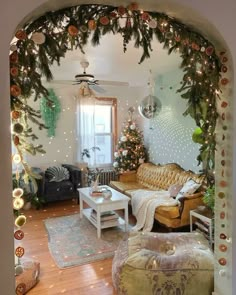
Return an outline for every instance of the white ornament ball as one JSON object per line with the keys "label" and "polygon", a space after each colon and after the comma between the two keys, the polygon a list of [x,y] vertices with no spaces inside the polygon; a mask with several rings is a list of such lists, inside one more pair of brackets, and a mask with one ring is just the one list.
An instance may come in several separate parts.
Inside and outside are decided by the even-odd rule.
{"label": "white ornament ball", "polygon": [[153,19],[152,19],[148,22],[148,26],[151,28],[155,29],[157,26],[157,21]]}
{"label": "white ornament ball", "polygon": [[15,50],[16,52],[18,48],[17,47],[17,46],[14,44],[10,46],[10,50],[14,52]]}
{"label": "white ornament ball", "polygon": [[123,150],[122,153],[123,156],[127,156],[128,152],[127,150]]}
{"label": "white ornament ball", "polygon": [[122,136],[121,139],[122,142],[126,142],[127,141],[127,137],[126,136]]}
{"label": "white ornament ball", "polygon": [[136,127],[135,124],[132,124],[131,126],[130,124],[130,128],[131,130],[135,130]]}
{"label": "white ornament ball", "polygon": [[114,162],[113,165],[114,168],[117,168],[119,164],[117,163],[119,162]]}
{"label": "white ornament ball", "polygon": [[15,268],[15,275],[17,276],[21,274],[22,272],[23,274],[23,269],[22,265],[17,265]]}
{"label": "white ornament ball", "polygon": [[34,43],[40,45],[44,43],[46,38],[44,34],[40,32],[36,32],[32,34],[31,39],[32,41],[33,39]]}
{"label": "white ornament ball", "polygon": [[118,151],[117,153],[116,151],[114,154],[114,157],[118,157],[119,155]]}

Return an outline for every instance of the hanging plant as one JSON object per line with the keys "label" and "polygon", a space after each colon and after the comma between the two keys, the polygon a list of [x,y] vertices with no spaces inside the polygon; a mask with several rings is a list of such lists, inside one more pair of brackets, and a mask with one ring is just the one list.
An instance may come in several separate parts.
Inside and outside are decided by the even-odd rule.
{"label": "hanging plant", "polygon": [[57,121],[59,117],[59,114],[61,110],[60,102],[57,97],[53,89],[49,89],[48,92],[48,96],[41,98],[40,104],[40,108],[43,120],[44,120],[46,128],[47,128],[47,133],[48,137],[53,137],[55,136],[55,132]]}
{"label": "hanging plant", "polygon": [[[47,13],[36,20],[25,24],[15,35],[17,41],[12,44],[10,57],[11,77],[11,94],[12,110],[25,108],[28,103],[22,103],[22,97],[30,98],[34,93],[35,99],[48,95],[48,90],[42,85],[41,77],[45,77],[49,81],[53,79],[50,67],[55,61],[59,65],[61,59],[67,51],[78,48],[84,53],[84,46],[91,40],[93,47],[100,44],[102,36],[110,33],[119,34],[123,37],[123,51],[127,52],[129,41],[134,40],[136,48],[141,48],[142,52],[139,63],[150,57],[152,50],[152,43],[156,38],[169,53],[179,52],[182,58],[181,67],[184,73],[181,85],[178,91],[187,102],[187,108],[183,115],[192,117],[195,121],[197,126],[201,129],[204,140],[201,145],[197,159],[199,164],[204,163],[203,173],[207,175],[214,169],[215,161],[215,129],[218,115],[216,105],[220,91],[219,84],[224,87],[229,81],[221,78],[221,72],[226,70],[222,65],[221,60],[217,55],[213,44],[198,32],[182,23],[178,20],[163,13],[152,11],[142,11],[135,2],[126,7],[122,6],[116,7],[109,5],[83,5],[65,8],[57,11]],[[35,115],[32,111],[29,118],[39,125],[38,120],[33,119]],[[20,148],[24,148],[24,142]]]}

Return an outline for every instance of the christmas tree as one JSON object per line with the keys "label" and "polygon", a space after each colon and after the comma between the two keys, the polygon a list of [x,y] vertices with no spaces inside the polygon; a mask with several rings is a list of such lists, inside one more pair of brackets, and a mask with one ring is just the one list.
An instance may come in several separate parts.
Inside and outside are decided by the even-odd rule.
{"label": "christmas tree", "polygon": [[137,170],[138,166],[143,163],[146,159],[146,151],[143,142],[143,136],[142,131],[140,131],[137,125],[133,119],[131,114],[129,118],[124,124],[126,126],[124,127],[118,142],[116,150],[114,154],[115,160],[113,166],[117,172],[121,173],[130,171]]}

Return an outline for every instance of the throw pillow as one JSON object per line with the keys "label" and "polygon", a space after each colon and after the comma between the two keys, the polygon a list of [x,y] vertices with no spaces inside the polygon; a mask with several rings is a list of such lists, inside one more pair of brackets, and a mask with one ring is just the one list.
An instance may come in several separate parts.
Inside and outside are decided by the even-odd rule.
{"label": "throw pillow", "polygon": [[176,197],[176,200],[178,200],[182,197],[190,195],[194,193],[201,185],[201,184],[196,182],[192,179],[191,179],[187,180],[187,181],[179,192]]}
{"label": "throw pillow", "polygon": [[182,184],[175,184],[171,185],[168,189],[169,194],[170,192],[170,197],[176,197],[178,193],[179,193],[183,186]]}
{"label": "throw pillow", "polygon": [[70,176],[69,173],[68,169],[64,167],[58,166],[60,167],[53,166],[55,167],[49,167],[45,172],[45,174],[49,182],[60,182],[60,181],[69,179]]}

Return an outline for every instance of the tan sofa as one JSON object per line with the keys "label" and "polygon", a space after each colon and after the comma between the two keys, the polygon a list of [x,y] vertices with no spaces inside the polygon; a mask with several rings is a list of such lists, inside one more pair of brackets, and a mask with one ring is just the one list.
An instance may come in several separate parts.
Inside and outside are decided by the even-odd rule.
{"label": "tan sofa", "polygon": [[[177,164],[173,163],[162,165],[156,165],[152,163],[144,163],[138,168],[137,172],[123,173],[125,174],[120,175],[119,181],[111,181],[109,186],[125,194],[131,198],[131,192],[138,189],[159,190],[167,190],[171,185],[178,184],[183,185],[190,178],[197,182],[202,184],[204,180],[204,176],[190,171],[186,171]],[[202,185],[195,193],[179,199],[179,204],[175,206],[159,206],[155,212],[155,219],[160,223],[168,227],[169,229],[182,227],[190,224],[189,212],[194,209],[203,204],[202,198],[203,194]]]}

